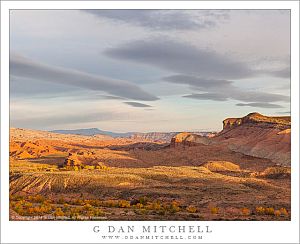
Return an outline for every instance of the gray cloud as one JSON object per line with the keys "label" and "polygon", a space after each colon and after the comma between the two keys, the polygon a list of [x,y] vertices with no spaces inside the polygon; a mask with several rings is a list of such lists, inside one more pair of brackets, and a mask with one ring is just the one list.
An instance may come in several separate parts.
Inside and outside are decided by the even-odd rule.
{"label": "gray cloud", "polygon": [[216,53],[216,52],[205,49],[200,49],[188,44],[175,41],[165,38],[157,38],[157,39],[141,41],[137,41],[115,48],[108,49],[104,53],[108,56],[113,58],[146,64],[178,73],[188,74],[191,75],[205,77],[208,79],[233,79],[250,77],[255,75],[255,72],[249,68],[246,64],[232,60],[227,56]]}
{"label": "gray cloud", "polygon": [[283,69],[270,72],[270,75],[277,77],[286,78],[290,78],[291,74],[291,70],[290,67],[287,67]]}
{"label": "gray cloud", "polygon": [[256,67],[255,72],[259,75],[266,75],[274,77],[285,78],[290,78],[290,72],[291,68],[290,63],[290,55],[286,55],[284,56],[266,56],[257,58],[250,61],[249,62],[250,66]]}
{"label": "gray cloud", "polygon": [[242,90],[238,88],[236,88],[228,95],[233,99],[238,100],[246,102],[265,102],[267,103],[272,102],[276,102],[280,101],[284,102],[288,102],[290,101],[290,97],[288,96],[277,94],[268,93],[257,91],[250,91]]}
{"label": "gray cloud", "polygon": [[281,108],[283,107],[277,104],[267,103],[252,102],[254,103],[239,103],[235,105],[238,106],[248,106],[253,107],[268,108]]}
{"label": "gray cloud", "polygon": [[15,76],[49,82],[83,88],[93,90],[104,91],[110,94],[122,97],[133,99],[146,101],[150,101],[157,100],[158,98],[146,92],[136,85],[127,81],[122,80],[118,80],[91,74],[71,69],[63,68],[49,65],[41,63],[16,55],[11,55],[10,60],[10,74]]}
{"label": "gray cloud", "polygon": [[187,84],[195,88],[200,89],[205,89],[221,87],[226,87],[231,86],[231,85],[233,82],[226,80],[207,79],[199,77],[184,75],[173,75],[171,76],[163,77],[163,80],[169,82],[179,84]]}
{"label": "gray cloud", "polygon": [[63,96],[65,97],[72,96],[73,93],[78,91],[81,89],[77,87],[72,87],[69,85],[62,84],[44,81],[45,82],[40,82],[39,80],[22,77],[11,75],[10,76],[10,95],[13,97],[32,97],[39,98],[37,97],[44,98],[54,98]]}
{"label": "gray cloud", "polygon": [[[76,99],[74,100],[82,99],[85,101],[89,101],[98,100],[96,101],[103,100],[117,100],[121,101],[128,100],[127,98],[116,96],[107,95],[103,95],[98,93],[92,92],[86,92],[82,93],[82,91],[77,91],[79,92],[69,94],[70,99]],[[64,94],[64,98],[66,98],[69,96],[65,95]]]}
{"label": "gray cloud", "polygon": [[163,79],[168,82],[179,84],[185,84],[190,86],[194,90],[198,90],[202,92],[207,92],[207,93],[187,95],[183,97],[198,99],[203,100],[207,100],[224,101],[228,99],[232,99],[241,101],[246,102],[260,102],[265,103],[282,101],[285,102],[289,102],[290,98],[286,96],[278,94],[267,93],[258,91],[250,91],[244,90],[233,85],[233,82],[225,80],[206,79],[198,77],[191,76],[185,75],[174,75],[172,76],[164,77]]}
{"label": "gray cloud", "polygon": [[207,79],[236,79],[249,78],[264,75],[283,78],[290,78],[290,69],[289,62],[287,62],[287,67],[277,70],[270,70],[270,68],[256,69],[251,62],[248,63],[233,59],[229,56],[220,54],[206,48],[201,49],[186,43],[180,42],[165,37],[155,38],[155,39],[135,41],[115,48],[108,49],[103,53],[108,56],[117,59],[126,60],[138,63],[142,63],[166,70],[189,75],[205,77]]}
{"label": "gray cloud", "polygon": [[201,100],[207,100],[220,101],[224,101],[228,100],[228,96],[218,93],[204,93],[200,94],[192,94],[183,96],[183,97],[196,99]]}
{"label": "gray cloud", "polygon": [[122,22],[144,27],[153,30],[186,30],[201,29],[210,28],[216,26],[220,22],[225,20],[229,18],[228,11],[220,10],[213,10],[215,11],[207,10],[190,11],[178,10],[142,10],[82,10],[100,18],[106,18]]}
{"label": "gray cloud", "polygon": [[116,96],[104,95],[100,96],[104,98],[104,99],[115,100],[125,100],[127,99],[122,97]]}
{"label": "gray cloud", "polygon": [[145,104],[137,102],[124,102],[124,103],[134,107],[152,107],[152,106]]}

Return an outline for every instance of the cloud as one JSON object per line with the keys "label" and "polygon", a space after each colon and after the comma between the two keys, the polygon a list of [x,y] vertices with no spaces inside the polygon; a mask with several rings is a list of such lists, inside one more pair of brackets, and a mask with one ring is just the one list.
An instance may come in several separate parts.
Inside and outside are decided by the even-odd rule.
{"label": "cloud", "polygon": [[248,91],[238,87],[234,86],[233,82],[226,80],[206,79],[199,77],[184,75],[171,75],[173,76],[164,77],[163,80],[173,83],[180,84],[185,84],[190,86],[194,90],[198,90],[205,93],[198,94],[196,93],[189,95],[182,96],[184,97],[202,100],[224,101],[228,99],[232,99],[241,101],[246,102],[260,102],[265,103],[282,101],[285,102],[289,102],[290,98],[287,96],[276,94],[269,93],[258,91]]}
{"label": "cloud", "polygon": [[270,75],[277,77],[286,78],[290,78],[291,74],[291,70],[290,67],[287,67],[283,69],[270,72]]}
{"label": "cloud", "polygon": [[284,63],[285,68],[278,69],[274,70],[269,67],[255,67],[256,65],[251,62],[243,62],[239,60],[235,60],[229,55],[225,55],[206,48],[198,48],[190,44],[169,39],[168,37],[157,37],[153,39],[134,41],[121,46],[107,49],[104,54],[112,58],[150,65],[164,70],[195,76],[205,77],[205,79],[237,79],[250,78],[264,75],[282,78],[290,78],[290,70],[289,61]]}
{"label": "cloud", "polygon": [[199,49],[189,44],[175,41],[165,38],[156,38],[156,39],[140,41],[135,41],[119,47],[107,49],[104,53],[108,56],[116,59],[127,60],[134,62],[146,64],[173,72],[197,76],[206,77],[206,79],[235,79],[255,76],[255,72],[248,67],[245,63],[233,60],[227,56],[219,54],[213,51],[206,49]]}
{"label": "cloud", "polygon": [[165,81],[178,84],[187,84],[195,88],[200,89],[205,89],[221,87],[225,87],[232,86],[230,85],[234,82],[226,80],[207,79],[199,77],[184,75],[179,75],[181,74],[177,75],[174,75],[161,78]]}
{"label": "cloud", "polygon": [[228,100],[228,96],[218,93],[203,93],[201,94],[196,94],[184,95],[183,97],[187,98],[191,98],[201,100],[207,100],[220,101],[224,101]]}
{"label": "cloud", "polygon": [[124,102],[124,103],[134,107],[152,107],[152,106],[145,104],[137,102]]}
{"label": "cloud", "polygon": [[76,87],[72,87],[69,85],[62,84],[44,81],[40,83],[40,80],[33,79],[17,76],[10,74],[10,95],[11,95],[15,97],[39,97],[46,98],[63,96],[66,97],[71,95],[75,92],[80,90],[80,88]]}
{"label": "cloud", "polygon": [[246,102],[267,102],[265,103],[273,102],[277,102],[281,101],[284,102],[288,102],[290,101],[290,97],[288,96],[277,94],[263,92],[257,91],[248,91],[237,88],[236,89],[232,91],[229,95],[232,99],[238,100]]}
{"label": "cloud", "polygon": [[290,63],[290,55],[273,56],[269,55],[271,56],[262,56],[264,57],[259,56],[251,60],[249,60],[249,63],[253,68],[258,75],[265,75],[273,77],[284,78],[290,78],[290,72],[291,68]]}
{"label": "cloud", "polygon": [[214,93],[194,93],[189,95],[185,95],[182,97],[203,100],[224,101],[231,99],[245,102],[258,103],[262,103],[277,102],[281,101],[282,102],[288,102],[290,97],[282,95],[260,92],[245,91],[237,88],[236,89],[228,92],[222,92],[222,91]]}
{"label": "cloud", "polygon": [[125,100],[127,99],[122,97],[116,96],[104,95],[100,96],[104,98],[104,99],[115,100]]}
{"label": "cloud", "polygon": [[134,84],[127,81],[122,80],[118,80],[91,74],[72,69],[69,69],[40,63],[18,55],[10,55],[10,74],[15,76],[60,84],[83,88],[91,90],[104,91],[110,94],[117,96],[133,99],[145,101],[150,101],[157,100],[158,98],[141,89],[141,88]]}
{"label": "cloud", "polygon": [[268,103],[264,103],[255,102],[251,103],[239,103],[235,105],[238,106],[248,106],[253,107],[268,108],[282,108],[282,106],[276,104]]}
{"label": "cloud", "polygon": [[82,10],[100,18],[107,18],[112,20],[131,24],[139,26],[153,30],[162,30],[166,31],[175,30],[185,30],[204,29],[214,27],[220,22],[225,20],[229,18],[228,11],[220,10],[213,10],[215,11],[207,10],[190,11],[178,10],[144,10],[138,9],[140,10]]}

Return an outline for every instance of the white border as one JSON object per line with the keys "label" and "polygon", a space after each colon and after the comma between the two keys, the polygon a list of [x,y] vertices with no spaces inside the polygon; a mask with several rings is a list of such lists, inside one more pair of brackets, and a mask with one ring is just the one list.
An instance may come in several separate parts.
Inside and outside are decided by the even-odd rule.
{"label": "white border", "polygon": [[[108,224],[119,225],[130,225],[134,224],[138,226],[145,225],[169,224],[182,225],[209,225],[214,232],[203,236],[203,240],[196,240],[194,243],[299,243],[299,68],[299,1],[220,1],[216,2],[192,1],[104,1],[77,1],[73,2],[69,1],[12,1],[1,1],[1,103],[1,200],[1,243],[93,243],[110,242],[101,240],[98,234],[93,233],[92,229],[94,225],[99,225],[103,230]],[[278,222],[274,221],[266,222],[261,221],[251,222],[225,222],[221,221],[199,222],[186,222],[182,221],[170,222],[155,222],[151,221],[135,222],[107,222],[73,222],[55,221],[35,222],[9,221],[8,211],[9,207],[8,197],[9,193],[9,144],[9,31],[9,9],[88,9],[86,8],[113,9],[229,9],[291,9],[291,48],[292,52],[291,63],[292,67],[291,88],[292,102],[291,107],[292,123],[292,221]],[[147,243],[171,243],[182,243],[182,240],[157,241],[152,240]],[[141,240],[119,240],[122,243],[141,243]]]}

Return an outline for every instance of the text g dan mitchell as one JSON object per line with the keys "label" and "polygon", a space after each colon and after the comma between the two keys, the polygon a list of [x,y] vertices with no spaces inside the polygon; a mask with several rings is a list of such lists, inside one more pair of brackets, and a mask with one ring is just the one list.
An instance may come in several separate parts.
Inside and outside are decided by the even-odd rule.
{"label": "text g dan mitchell", "polygon": [[212,233],[212,229],[207,224],[206,226],[200,225],[126,225],[122,226],[124,225],[113,226],[115,225],[101,226],[101,227],[97,225],[93,227],[93,232],[98,233],[123,234],[132,234],[136,233],[151,234],[183,234]]}

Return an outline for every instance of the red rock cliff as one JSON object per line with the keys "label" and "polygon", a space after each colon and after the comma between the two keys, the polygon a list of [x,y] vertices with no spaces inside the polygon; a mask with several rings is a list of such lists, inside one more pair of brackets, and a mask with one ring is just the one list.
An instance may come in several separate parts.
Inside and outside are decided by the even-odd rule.
{"label": "red rock cliff", "polygon": [[244,117],[240,118],[228,118],[223,121],[223,130],[226,130],[225,131],[229,129],[235,128],[238,126],[245,124],[253,125],[268,128],[289,129],[291,124],[291,121],[290,116],[273,117],[267,116],[262,115],[254,112],[255,113],[251,113]]}
{"label": "red rock cliff", "polygon": [[265,116],[258,113],[251,113],[246,116],[241,118],[231,118],[223,120],[223,129],[216,137],[212,138],[214,143],[222,143],[228,146],[232,150],[256,157],[267,158],[276,163],[288,166],[290,165],[291,151],[291,135],[290,137],[291,129],[291,117],[287,116],[277,117]]}

